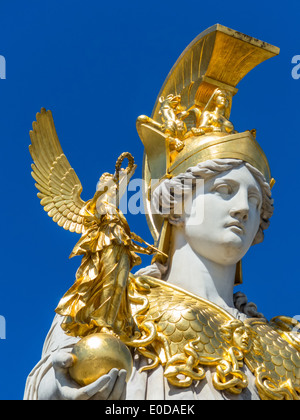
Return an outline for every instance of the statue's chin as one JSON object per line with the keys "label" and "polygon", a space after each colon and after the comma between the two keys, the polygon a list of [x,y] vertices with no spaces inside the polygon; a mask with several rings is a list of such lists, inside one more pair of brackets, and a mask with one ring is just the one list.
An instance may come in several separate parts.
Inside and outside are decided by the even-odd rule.
{"label": "statue's chin", "polygon": [[224,239],[220,251],[219,255],[224,265],[228,265],[235,264],[242,259],[247,252],[249,248],[245,243],[244,237],[238,233],[232,231],[228,233]]}

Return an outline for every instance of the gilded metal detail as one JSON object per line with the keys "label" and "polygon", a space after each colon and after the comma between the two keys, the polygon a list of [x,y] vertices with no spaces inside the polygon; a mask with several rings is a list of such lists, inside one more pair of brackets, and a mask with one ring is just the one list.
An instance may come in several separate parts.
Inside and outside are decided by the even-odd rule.
{"label": "gilded metal detail", "polygon": [[121,340],[111,334],[100,333],[89,335],[76,343],[72,351],[72,356],[74,361],[74,365],[70,367],[69,372],[71,377],[82,386],[85,386],[93,382],[103,375],[107,374],[112,368],[123,369],[127,370],[127,381],[129,380],[132,370],[133,363],[131,354],[127,346],[123,344]]}
{"label": "gilded metal detail", "polygon": [[[66,318],[61,326],[68,334],[83,337],[88,334],[101,332],[126,333],[130,337],[133,326],[127,295],[127,281],[130,270],[141,261],[136,253],[151,254],[158,251],[131,231],[124,216],[117,205],[136,167],[132,156],[128,153],[122,154],[116,162],[115,174],[104,173],[100,178],[95,196],[85,203],[80,197],[82,186],[75,172],[70,165],[61,148],[55,128],[51,112],[43,109],[37,115],[37,121],[33,123],[33,129],[30,133],[32,143],[30,147],[30,152],[34,161],[32,175],[36,182],[36,186],[39,191],[38,196],[44,209],[57,224],[67,230],[81,234],[81,238],[72,252],[71,257],[78,255],[82,256],[82,262],[76,274],[76,281],[63,297],[55,311]],[[129,163],[127,169],[121,169],[122,162],[126,158]],[[137,245],[136,241],[141,243],[146,246]]]}
{"label": "gilded metal detail", "polygon": [[[125,343],[136,348],[142,354],[153,361],[141,370],[153,369],[160,364],[164,367],[164,373],[170,384],[181,387],[188,387],[195,381],[202,381],[205,377],[205,366],[214,366],[213,383],[217,390],[240,394],[248,385],[248,379],[242,369],[245,363],[255,375],[257,388],[261,399],[300,399],[300,354],[297,345],[290,344],[274,327],[274,322],[253,318],[242,321],[236,319],[219,306],[165,282],[144,276],[135,278],[131,276],[129,294],[134,320],[138,328],[138,333],[134,339]],[[299,342],[300,334],[294,332],[294,341]],[[294,321],[285,317],[285,323]]]}
{"label": "gilded metal detail", "polygon": [[185,50],[180,56],[167,77],[156,100],[151,117],[141,116],[137,119],[137,130],[145,148],[143,177],[146,181],[145,202],[147,221],[154,240],[158,241],[164,218],[152,213],[149,195],[155,189],[156,185],[167,177],[172,177],[184,172],[190,167],[205,160],[231,158],[241,159],[258,168],[265,176],[272,187],[274,181],[271,176],[268,161],[256,139],[256,130],[238,134],[235,130],[230,118],[233,97],[238,91],[236,87],[249,71],[264,61],[279,54],[279,49],[271,45],[217,24],[200,34]]}
{"label": "gilded metal detail", "polygon": [[216,89],[208,102],[201,115],[198,128],[196,125],[196,129],[193,134],[198,134],[197,128],[199,131],[199,135],[204,134],[210,132],[223,132],[231,135],[234,131],[234,126],[229,120],[232,98],[232,94],[226,90]]}

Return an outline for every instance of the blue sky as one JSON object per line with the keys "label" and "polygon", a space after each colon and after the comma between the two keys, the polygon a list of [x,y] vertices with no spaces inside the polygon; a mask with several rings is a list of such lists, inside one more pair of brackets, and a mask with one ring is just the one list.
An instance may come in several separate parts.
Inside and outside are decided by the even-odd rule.
{"label": "blue sky", "polygon": [[[124,151],[132,152],[138,165],[136,176],[141,178],[143,149],[135,128],[136,118],[142,114],[150,115],[161,86],[174,63],[186,46],[201,32],[215,23],[219,23],[280,47],[280,55],[265,62],[249,73],[239,85],[239,92],[234,98],[231,119],[238,131],[256,128],[258,140],[267,154],[276,183],[274,188],[275,212],[263,243],[252,248],[244,261],[244,283],[240,288],[268,318],[278,315],[296,316],[300,314],[299,299],[299,227],[298,214],[300,202],[298,177],[300,148],[299,121],[300,80],[292,79],[292,58],[300,53],[299,16],[300,6],[298,1],[290,1],[284,6],[270,1],[232,2],[215,1],[211,3],[191,0],[187,3],[176,0],[141,2],[134,0],[108,2],[67,0],[40,1],[36,0],[1,2],[0,29],[0,54],[6,58],[6,80],[0,80],[1,179],[2,183],[1,201],[2,239],[1,245],[0,314],[6,321],[6,340],[0,340],[0,399],[22,399],[26,376],[39,360],[44,339],[49,328],[59,299],[72,284],[80,262],[79,258],[67,259],[79,237],[60,228],[52,222],[40,205],[30,173],[31,158],[28,151],[29,131],[37,113],[43,106],[52,110],[59,137],[64,151],[83,184],[82,198],[87,200],[93,196],[99,176],[104,172],[112,172],[117,157]],[[143,215],[128,215],[128,222],[133,230],[151,243],[151,236]],[[143,258],[144,266],[150,261]]]}

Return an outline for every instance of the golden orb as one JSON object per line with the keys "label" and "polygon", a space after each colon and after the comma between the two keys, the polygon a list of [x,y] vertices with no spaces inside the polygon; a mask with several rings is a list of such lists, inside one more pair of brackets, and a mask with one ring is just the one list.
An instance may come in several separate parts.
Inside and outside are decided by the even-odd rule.
{"label": "golden orb", "polygon": [[98,333],[85,337],[75,344],[72,352],[74,363],[69,369],[70,376],[81,386],[85,386],[93,382],[103,375],[107,374],[112,368],[123,369],[127,371],[126,381],[129,380],[132,370],[133,363],[131,354],[127,346],[119,339],[111,334],[103,333]]}

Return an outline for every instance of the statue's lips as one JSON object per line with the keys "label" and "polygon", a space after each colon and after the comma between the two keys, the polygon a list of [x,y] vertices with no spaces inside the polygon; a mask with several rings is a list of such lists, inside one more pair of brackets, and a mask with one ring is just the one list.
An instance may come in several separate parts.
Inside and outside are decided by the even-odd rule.
{"label": "statue's lips", "polygon": [[225,227],[229,227],[233,230],[240,234],[245,234],[245,229],[243,224],[236,221],[229,223],[225,225]]}

